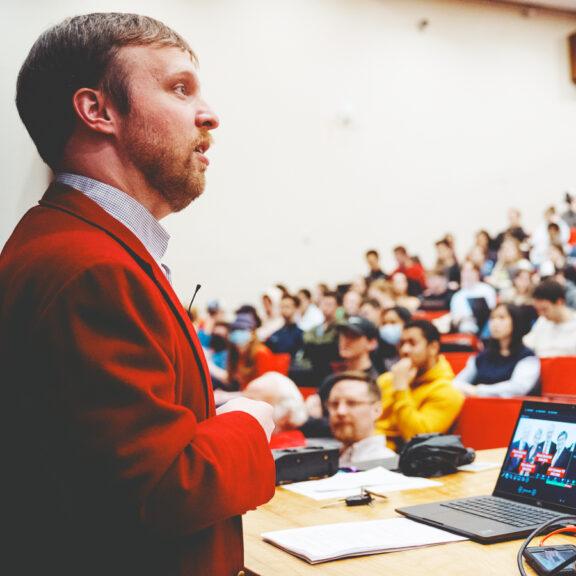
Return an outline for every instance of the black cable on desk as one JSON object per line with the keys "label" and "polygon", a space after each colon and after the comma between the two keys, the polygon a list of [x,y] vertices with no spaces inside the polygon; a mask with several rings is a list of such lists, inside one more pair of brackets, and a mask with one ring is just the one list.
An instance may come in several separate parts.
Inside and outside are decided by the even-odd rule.
{"label": "black cable on desk", "polygon": [[531,541],[534,538],[551,526],[558,524],[562,525],[568,521],[574,522],[576,520],[576,516],[570,515],[560,516],[552,519],[536,528],[525,540],[519,550],[517,556],[517,563],[521,576],[527,576],[523,564],[523,554],[528,545]]}

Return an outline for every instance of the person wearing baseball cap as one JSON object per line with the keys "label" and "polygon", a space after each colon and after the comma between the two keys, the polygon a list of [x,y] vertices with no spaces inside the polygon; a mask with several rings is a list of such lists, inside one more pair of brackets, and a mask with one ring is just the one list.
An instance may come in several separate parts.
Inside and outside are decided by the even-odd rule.
{"label": "person wearing baseball cap", "polygon": [[340,361],[332,363],[332,374],[323,380],[319,387],[318,394],[307,398],[307,406],[311,417],[305,425],[300,428],[307,437],[320,437],[331,436],[326,403],[335,382],[333,376],[345,371],[354,371],[364,373],[368,378],[376,379],[378,375],[371,358],[371,353],[378,347],[378,329],[371,321],[359,316],[351,316],[337,324],[336,328],[338,333],[338,346]]}

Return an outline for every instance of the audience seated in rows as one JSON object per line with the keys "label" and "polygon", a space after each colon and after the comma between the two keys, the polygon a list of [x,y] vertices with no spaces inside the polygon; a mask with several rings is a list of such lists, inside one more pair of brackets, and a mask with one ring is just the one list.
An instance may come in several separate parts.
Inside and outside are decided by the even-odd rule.
{"label": "audience seated in rows", "polygon": [[455,378],[453,385],[467,396],[502,397],[521,396],[536,393],[540,374],[540,361],[529,348],[524,345],[522,339],[526,332],[526,328],[521,309],[513,304],[500,304],[491,313],[489,324],[491,337],[485,350],[470,358],[465,367]]}
{"label": "audience seated in rows", "polygon": [[[460,269],[460,284],[458,288],[458,265],[453,238],[449,233],[436,243],[436,266],[426,274],[418,258],[399,245],[394,249],[395,269],[388,276],[375,249],[366,251],[367,274],[338,284],[337,293],[324,283],[316,285],[313,296],[308,289],[299,290],[300,307],[284,285],[278,284],[263,293],[264,325],[260,323],[255,307],[246,305],[238,309],[230,334],[221,307],[210,301],[205,318],[195,321],[203,345],[208,351],[208,364],[216,386],[237,394],[265,370],[281,366],[263,342],[266,341],[275,352],[289,352],[293,357],[289,375],[300,386],[315,387],[320,392],[306,404],[316,418],[307,418],[301,429],[330,435],[328,401],[332,389],[329,376],[356,367],[373,376],[387,372],[381,379],[383,412],[377,430],[388,433],[390,446],[399,446],[416,432],[429,431],[446,432],[459,409],[463,395],[492,396],[524,395],[537,393],[538,359],[526,349],[533,348],[537,357],[576,355],[576,249],[567,245],[569,228],[551,208],[532,239],[522,226],[519,210],[510,209],[507,228],[492,239],[486,230],[480,230]],[[427,341],[427,329],[404,330],[411,313],[399,304],[433,319],[442,332],[465,332],[476,336],[486,348],[473,357],[449,387],[453,377],[446,362],[437,352],[432,366],[419,364],[417,350],[434,351],[433,340]],[[350,324],[364,320],[373,327],[372,335],[352,330]],[[521,345],[517,327],[523,323],[532,327]],[[567,219],[576,212],[570,198]],[[355,382],[365,393],[367,384]],[[398,348],[402,350],[399,364]]]}
{"label": "audience seated in rows", "polygon": [[433,324],[424,320],[413,320],[404,327],[399,345],[400,360],[393,367],[391,371],[379,377],[378,384],[382,392],[383,413],[377,424],[378,431],[387,437],[388,446],[397,450],[407,441],[417,434],[435,432],[446,434],[459,414],[465,397],[453,385],[454,374],[447,360],[440,353],[440,334]]}
{"label": "audience seated in rows", "polygon": [[272,334],[264,343],[275,353],[280,354],[286,353],[294,357],[303,346],[303,331],[297,324],[297,319],[300,303],[298,298],[289,294],[285,294],[281,299],[280,308],[280,312],[283,322],[283,326]]}
{"label": "audience seated in rows", "polygon": [[547,357],[576,355],[576,313],[565,305],[565,287],[553,280],[543,280],[534,291],[534,305],[539,317],[530,331],[524,338],[524,343],[540,357]]}
{"label": "audience seated in rows", "polygon": [[375,460],[394,456],[394,452],[386,446],[386,437],[376,432],[375,425],[382,412],[381,396],[379,387],[371,377],[362,372],[354,371],[348,371],[335,375],[330,381],[330,393],[326,402],[330,427],[333,437],[342,443],[341,453],[339,462],[341,467],[352,466],[370,460]]}

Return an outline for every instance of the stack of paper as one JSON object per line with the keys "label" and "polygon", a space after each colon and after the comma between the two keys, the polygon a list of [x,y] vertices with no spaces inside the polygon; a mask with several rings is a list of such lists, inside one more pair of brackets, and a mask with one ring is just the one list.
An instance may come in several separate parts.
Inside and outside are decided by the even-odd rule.
{"label": "stack of paper", "polygon": [[381,467],[377,467],[368,471],[355,473],[339,473],[329,478],[283,485],[283,488],[317,500],[336,498],[343,498],[359,494],[361,489],[364,488],[382,494],[402,490],[417,489],[442,485],[439,482],[417,477],[409,477],[393,472]]}
{"label": "stack of paper", "polygon": [[348,557],[396,551],[413,548],[466,540],[466,538],[404,518],[395,518],[383,520],[331,524],[269,532],[262,534],[264,540],[313,564]]}

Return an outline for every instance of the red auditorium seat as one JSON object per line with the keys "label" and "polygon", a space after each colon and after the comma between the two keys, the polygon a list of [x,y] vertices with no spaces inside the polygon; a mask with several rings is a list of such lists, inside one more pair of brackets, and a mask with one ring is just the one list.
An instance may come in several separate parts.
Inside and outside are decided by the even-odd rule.
{"label": "red auditorium seat", "polygon": [[257,374],[260,376],[268,372],[278,372],[287,376],[289,371],[291,360],[291,354],[281,354],[271,353],[257,357],[256,362]]}
{"label": "red auditorium seat", "polygon": [[462,352],[466,351],[471,352],[475,352],[480,350],[480,340],[474,334],[460,333],[450,333],[448,334],[442,334],[440,342],[441,344],[441,352],[452,352],[457,351]]}
{"label": "red auditorium seat", "polygon": [[540,402],[553,402],[576,403],[576,397],[552,397],[548,398],[529,396],[511,398],[487,398],[467,397],[461,412],[456,422],[452,428],[452,433],[460,435],[465,446],[474,448],[476,450],[504,447],[508,445],[523,401],[528,400]]}
{"label": "red auditorium seat", "polygon": [[412,314],[412,319],[417,320],[426,320],[430,322],[447,314],[449,314],[450,310],[441,310],[431,311],[417,310]]}
{"label": "red auditorium seat", "polygon": [[508,445],[522,402],[523,398],[483,398],[467,397],[461,412],[453,428],[453,433],[461,436],[463,444],[476,450],[504,447]]}
{"label": "red auditorium seat", "polygon": [[442,354],[445,355],[444,356],[450,364],[455,375],[457,375],[465,366],[468,360],[473,354],[472,352],[446,352]]}
{"label": "red auditorium seat", "polygon": [[299,390],[303,397],[303,398],[307,398],[309,396],[317,393],[318,389],[315,387],[298,387]]}
{"label": "red auditorium seat", "polygon": [[541,372],[542,394],[546,396],[557,394],[564,395],[576,395],[576,356],[568,356],[564,357],[541,358]]}

